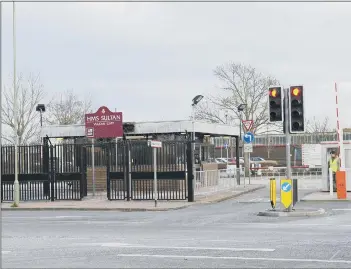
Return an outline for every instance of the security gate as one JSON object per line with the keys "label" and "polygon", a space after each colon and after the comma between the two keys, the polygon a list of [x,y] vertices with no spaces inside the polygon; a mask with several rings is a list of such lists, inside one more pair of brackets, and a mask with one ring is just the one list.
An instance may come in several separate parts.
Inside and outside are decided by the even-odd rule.
{"label": "security gate", "polygon": [[[152,148],[148,146],[147,141],[125,141],[109,144],[107,152],[107,196],[109,200],[154,200],[154,195],[153,191],[154,177]],[[190,145],[187,141],[163,141],[163,147],[157,150],[157,200],[183,200],[187,199],[187,160],[191,161],[191,158],[187,158],[187,154],[191,154]]]}

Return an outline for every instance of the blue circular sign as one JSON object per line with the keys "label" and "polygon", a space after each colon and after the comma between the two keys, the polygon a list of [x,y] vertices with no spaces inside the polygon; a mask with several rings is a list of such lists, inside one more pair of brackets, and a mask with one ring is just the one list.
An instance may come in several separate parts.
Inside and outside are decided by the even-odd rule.
{"label": "blue circular sign", "polygon": [[244,136],[243,138],[244,142],[248,143],[252,143],[254,140],[254,136],[251,132],[247,132]]}
{"label": "blue circular sign", "polygon": [[289,192],[291,189],[291,184],[290,184],[287,182],[286,182],[282,184],[281,189],[285,192]]}

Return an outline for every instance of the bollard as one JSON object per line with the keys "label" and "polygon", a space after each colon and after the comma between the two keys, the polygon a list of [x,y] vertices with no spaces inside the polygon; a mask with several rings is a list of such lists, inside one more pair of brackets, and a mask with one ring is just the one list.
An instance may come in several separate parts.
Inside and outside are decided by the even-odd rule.
{"label": "bollard", "polygon": [[276,205],[276,182],[275,178],[270,178],[270,200],[272,208],[273,209],[275,209]]}
{"label": "bollard", "polygon": [[294,207],[298,200],[298,183],[297,179],[293,179],[293,207]]}

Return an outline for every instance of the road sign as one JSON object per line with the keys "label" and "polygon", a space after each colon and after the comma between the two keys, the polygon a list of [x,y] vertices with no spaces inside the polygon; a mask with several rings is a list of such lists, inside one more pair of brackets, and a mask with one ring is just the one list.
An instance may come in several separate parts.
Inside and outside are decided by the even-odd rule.
{"label": "road sign", "polygon": [[245,131],[247,132],[251,130],[253,126],[253,120],[242,120],[243,126]]}
{"label": "road sign", "polygon": [[162,143],[161,141],[151,140],[149,142],[149,146],[153,148],[162,148]]}
{"label": "road sign", "polygon": [[226,142],[224,145],[225,150],[226,149],[228,148],[228,144]]}
{"label": "road sign", "polygon": [[252,143],[248,143],[250,144],[244,144],[244,153],[252,153],[253,151],[253,147]]}
{"label": "road sign", "polygon": [[247,132],[244,136],[244,138],[243,136],[245,142],[248,143],[252,143],[254,140],[254,136],[251,132]]}
{"label": "road sign", "polygon": [[281,179],[281,202],[286,209],[289,208],[292,203],[293,199],[292,190],[292,180],[290,179]]}
{"label": "road sign", "polygon": [[103,106],[98,109],[96,113],[85,114],[85,121],[86,137],[91,138],[114,138],[123,136],[123,118],[122,112],[111,112],[107,107]]}

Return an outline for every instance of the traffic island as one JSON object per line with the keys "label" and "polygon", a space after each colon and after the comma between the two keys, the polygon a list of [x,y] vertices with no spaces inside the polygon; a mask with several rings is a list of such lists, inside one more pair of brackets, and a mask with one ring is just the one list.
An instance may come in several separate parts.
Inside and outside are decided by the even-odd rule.
{"label": "traffic island", "polygon": [[272,209],[261,212],[258,213],[258,216],[277,217],[306,217],[321,216],[327,213],[324,209],[320,208],[321,209],[294,209],[290,212],[285,209]]}

